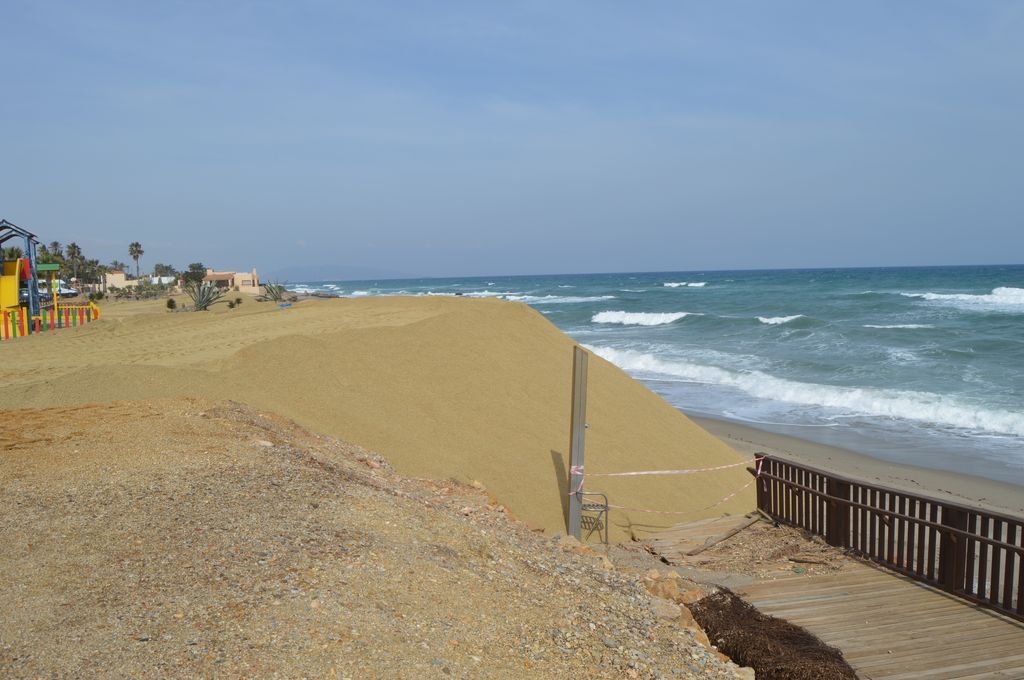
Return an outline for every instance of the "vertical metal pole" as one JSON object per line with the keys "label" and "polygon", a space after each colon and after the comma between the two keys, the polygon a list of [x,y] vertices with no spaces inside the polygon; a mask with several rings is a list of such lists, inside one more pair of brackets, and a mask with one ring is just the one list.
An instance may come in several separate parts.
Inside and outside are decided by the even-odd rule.
{"label": "vertical metal pole", "polygon": [[40,312],[40,297],[38,289],[37,272],[37,243],[32,239],[25,237],[25,255],[29,261],[29,277],[28,294],[29,312],[30,316],[38,316]]}
{"label": "vertical metal pole", "polygon": [[570,490],[569,507],[569,532],[577,539],[581,539],[581,512],[582,500],[575,492],[582,487],[584,476],[583,472],[584,458],[586,420],[587,366],[588,355],[580,346],[575,346],[573,357],[573,380],[570,448],[571,453],[569,483]]}

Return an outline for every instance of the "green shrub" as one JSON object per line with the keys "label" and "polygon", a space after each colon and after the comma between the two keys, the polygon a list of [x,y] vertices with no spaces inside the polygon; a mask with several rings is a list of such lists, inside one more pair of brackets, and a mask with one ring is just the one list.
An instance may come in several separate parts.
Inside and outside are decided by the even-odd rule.
{"label": "green shrub", "polygon": [[187,283],[184,287],[185,291],[193,301],[194,305],[194,311],[206,311],[210,306],[219,302],[224,302],[223,298],[225,294],[224,290],[217,287],[211,282],[204,282],[200,283]]}
{"label": "green shrub", "polygon": [[264,295],[260,297],[263,299],[278,302],[284,301],[286,292],[282,285],[273,283],[268,283],[264,285]]}

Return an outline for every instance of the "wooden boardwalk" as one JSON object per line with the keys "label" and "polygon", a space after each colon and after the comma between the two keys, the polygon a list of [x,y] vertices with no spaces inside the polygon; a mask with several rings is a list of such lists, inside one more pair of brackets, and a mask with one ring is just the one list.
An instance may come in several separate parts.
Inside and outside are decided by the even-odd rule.
{"label": "wooden boardwalk", "polygon": [[[838,648],[861,678],[897,680],[971,678],[1005,678],[1024,679],[1024,625],[895,573],[852,558],[842,571],[825,575],[795,575],[733,588],[738,594],[764,612],[801,625],[827,643]],[[742,523],[738,517],[679,526],[648,539],[653,549],[677,565],[687,566],[687,554]]]}
{"label": "wooden boardwalk", "polygon": [[758,583],[738,589],[737,593],[764,612],[803,626],[827,643],[836,646],[861,677],[875,679],[1024,678],[1024,625],[910,579],[867,563],[858,563],[834,575],[800,576]]}

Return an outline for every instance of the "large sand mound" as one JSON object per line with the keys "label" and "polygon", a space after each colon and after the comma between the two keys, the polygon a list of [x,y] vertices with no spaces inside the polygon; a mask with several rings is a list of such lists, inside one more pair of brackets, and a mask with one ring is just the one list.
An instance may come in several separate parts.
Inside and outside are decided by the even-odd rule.
{"label": "large sand mound", "polygon": [[739,677],[737,669],[694,640],[693,631],[657,617],[638,578],[610,569],[596,554],[574,554],[510,521],[484,494],[468,486],[403,478],[372,454],[239,405],[193,398],[10,412],[0,419],[0,590],[0,677],[231,678],[508,678]]}
{"label": "large sand mound", "polygon": [[[382,453],[403,475],[480,481],[518,517],[550,531],[564,531],[573,341],[528,306],[496,300],[441,298],[378,298],[357,300],[306,301],[286,310],[258,302],[210,313],[165,313],[156,304],[110,305],[100,323],[3,345],[1,408],[38,407],[186,395],[228,398],[285,415],[311,428]],[[590,472],[706,467],[739,461],[737,454],[615,366],[591,356],[586,469]],[[620,539],[685,520],[751,509],[752,486],[721,505],[709,507],[750,481],[742,467],[702,475],[591,479],[586,487],[607,492],[613,505],[681,512],[678,516],[614,510],[612,539]]]}

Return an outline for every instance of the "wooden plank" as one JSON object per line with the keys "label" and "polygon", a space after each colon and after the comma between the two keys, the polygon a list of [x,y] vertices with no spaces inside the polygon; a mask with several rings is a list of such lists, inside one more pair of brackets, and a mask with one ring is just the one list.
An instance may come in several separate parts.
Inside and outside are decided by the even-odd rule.
{"label": "wooden plank", "polygon": [[[1001,560],[1006,554],[1005,550],[992,546],[990,573],[989,578],[990,582],[989,601],[998,605],[1000,596]],[[1004,523],[996,518],[993,522],[992,538],[1002,539]]]}
{"label": "wooden plank", "polygon": [[939,669],[932,669],[933,673],[923,673],[915,671],[893,675],[872,675],[876,678],[884,677],[888,680],[916,680],[930,677],[939,678],[957,677],[952,674],[961,671],[971,671],[978,672],[984,669],[989,671],[998,670],[1000,666],[1013,667],[1009,662],[1024,662],[1024,653],[995,659],[989,658],[946,666]]}
{"label": "wooden plank", "polygon": [[[1010,551],[1005,551],[1005,570],[1003,579],[1004,589],[1002,603],[1002,607],[1006,610],[1012,610],[1013,606],[1013,579],[1015,572],[1015,562],[1019,562],[1018,555]],[[1018,525],[1007,524],[1006,535],[1005,542],[1020,544],[1021,542],[1018,536]]]}
{"label": "wooden plank", "polygon": [[[937,543],[939,534],[938,530],[933,527],[928,527],[928,557],[926,578],[932,580],[938,580],[937,555]],[[938,505],[935,503],[929,503],[929,519],[933,524],[938,522]]]}
{"label": "wooden plank", "polygon": [[[968,539],[967,544],[967,554],[965,574],[965,591],[969,594],[975,594],[977,581],[975,571],[975,565],[978,542],[973,539]],[[968,529],[976,533],[977,529],[977,514],[971,513],[968,518]]]}
{"label": "wooden plank", "polygon": [[[829,644],[837,646],[862,677],[879,678],[902,677],[953,677],[952,673],[971,675],[1015,668],[1014,651],[1024,650],[1024,625],[911,579],[862,562],[840,573],[820,576],[787,578],[754,584],[736,590],[762,611],[803,626]],[[905,534],[908,540],[920,534],[919,528],[908,524]],[[887,550],[888,534],[874,544]],[[891,509],[902,510],[902,503],[893,502]],[[913,555],[908,545],[905,556]],[[931,508],[919,508],[923,512],[930,512]]]}
{"label": "wooden plank", "polygon": [[[778,617],[793,621],[799,621],[800,625],[813,626],[815,630],[820,630],[823,635],[836,635],[846,632],[854,632],[861,636],[869,634],[863,630],[867,625],[873,631],[889,634],[898,634],[906,630],[909,621],[903,616],[898,622],[890,623],[892,616],[887,616],[883,613],[877,613],[874,618],[863,616],[864,611],[845,614],[837,610],[825,616],[815,616],[812,612],[795,610],[785,611],[774,611],[762,610]],[[922,621],[915,626],[917,630],[934,632],[940,630],[948,625],[963,621],[963,611],[954,605],[932,609],[915,609],[914,615],[927,615],[928,622]],[[875,611],[881,605],[875,604]]]}
{"label": "wooden plank", "polygon": [[[976,628],[972,625],[965,626],[965,623],[974,624],[975,620],[962,618],[958,619],[947,617],[944,623],[925,628],[908,631],[903,620],[904,627],[901,631],[897,625],[883,626],[872,626],[871,632],[861,631],[854,637],[849,637],[843,649],[852,653],[866,649],[872,649],[883,646],[887,649],[897,648],[904,644],[920,646],[924,641],[927,647],[934,647],[936,643],[947,644],[957,644],[962,641],[972,644],[980,644],[988,640],[997,640],[1006,637],[1020,641],[1024,631],[1007,626]],[[837,635],[845,634],[854,629],[845,629],[830,633],[822,634]],[[821,626],[815,625],[815,630],[821,630]]]}
{"label": "wooden plank", "polygon": [[1011,665],[992,671],[987,671],[976,674],[964,675],[958,674],[952,677],[956,680],[991,680],[995,679],[1018,680],[1024,677],[1024,663],[1017,664],[1011,661]]}
{"label": "wooden plank", "polygon": [[929,568],[930,554],[934,548],[929,528],[926,523],[930,520],[931,506],[929,503],[923,502],[920,507],[919,516],[921,520],[918,537],[920,544],[919,550],[920,562],[918,574],[920,578],[925,579],[931,578],[929,574]]}
{"label": "wooden plank", "polygon": [[[858,639],[854,642],[844,644],[842,651],[845,659],[857,659],[894,654],[898,656],[901,660],[921,650],[923,654],[934,655],[934,645],[924,643],[930,640],[928,636],[917,636],[898,639],[880,644],[877,639],[864,640]],[[979,645],[986,645],[989,652],[998,644],[1005,642],[1016,645],[1020,645],[1020,634],[1015,632],[1005,632],[997,636],[990,635],[985,637],[966,637],[958,640],[954,635],[942,641],[942,652],[947,655],[965,649],[973,650]]]}
{"label": "wooden plank", "polygon": [[976,673],[985,668],[990,672],[1004,668],[1013,668],[1022,662],[1007,657],[1020,651],[1020,647],[1010,642],[986,655],[979,655],[977,651],[967,648],[951,656],[943,654],[943,650],[934,648],[927,654],[913,658],[905,658],[897,654],[882,654],[873,658],[846,658],[860,677],[881,678],[904,677],[910,678],[931,677],[949,678]]}
{"label": "wooden plank", "polygon": [[[976,594],[980,597],[986,597],[988,593],[985,583],[988,578],[988,553],[990,546],[979,542],[978,546],[980,553],[978,557],[978,584]],[[988,517],[981,517],[981,527],[977,532],[982,536],[988,536]]]}

